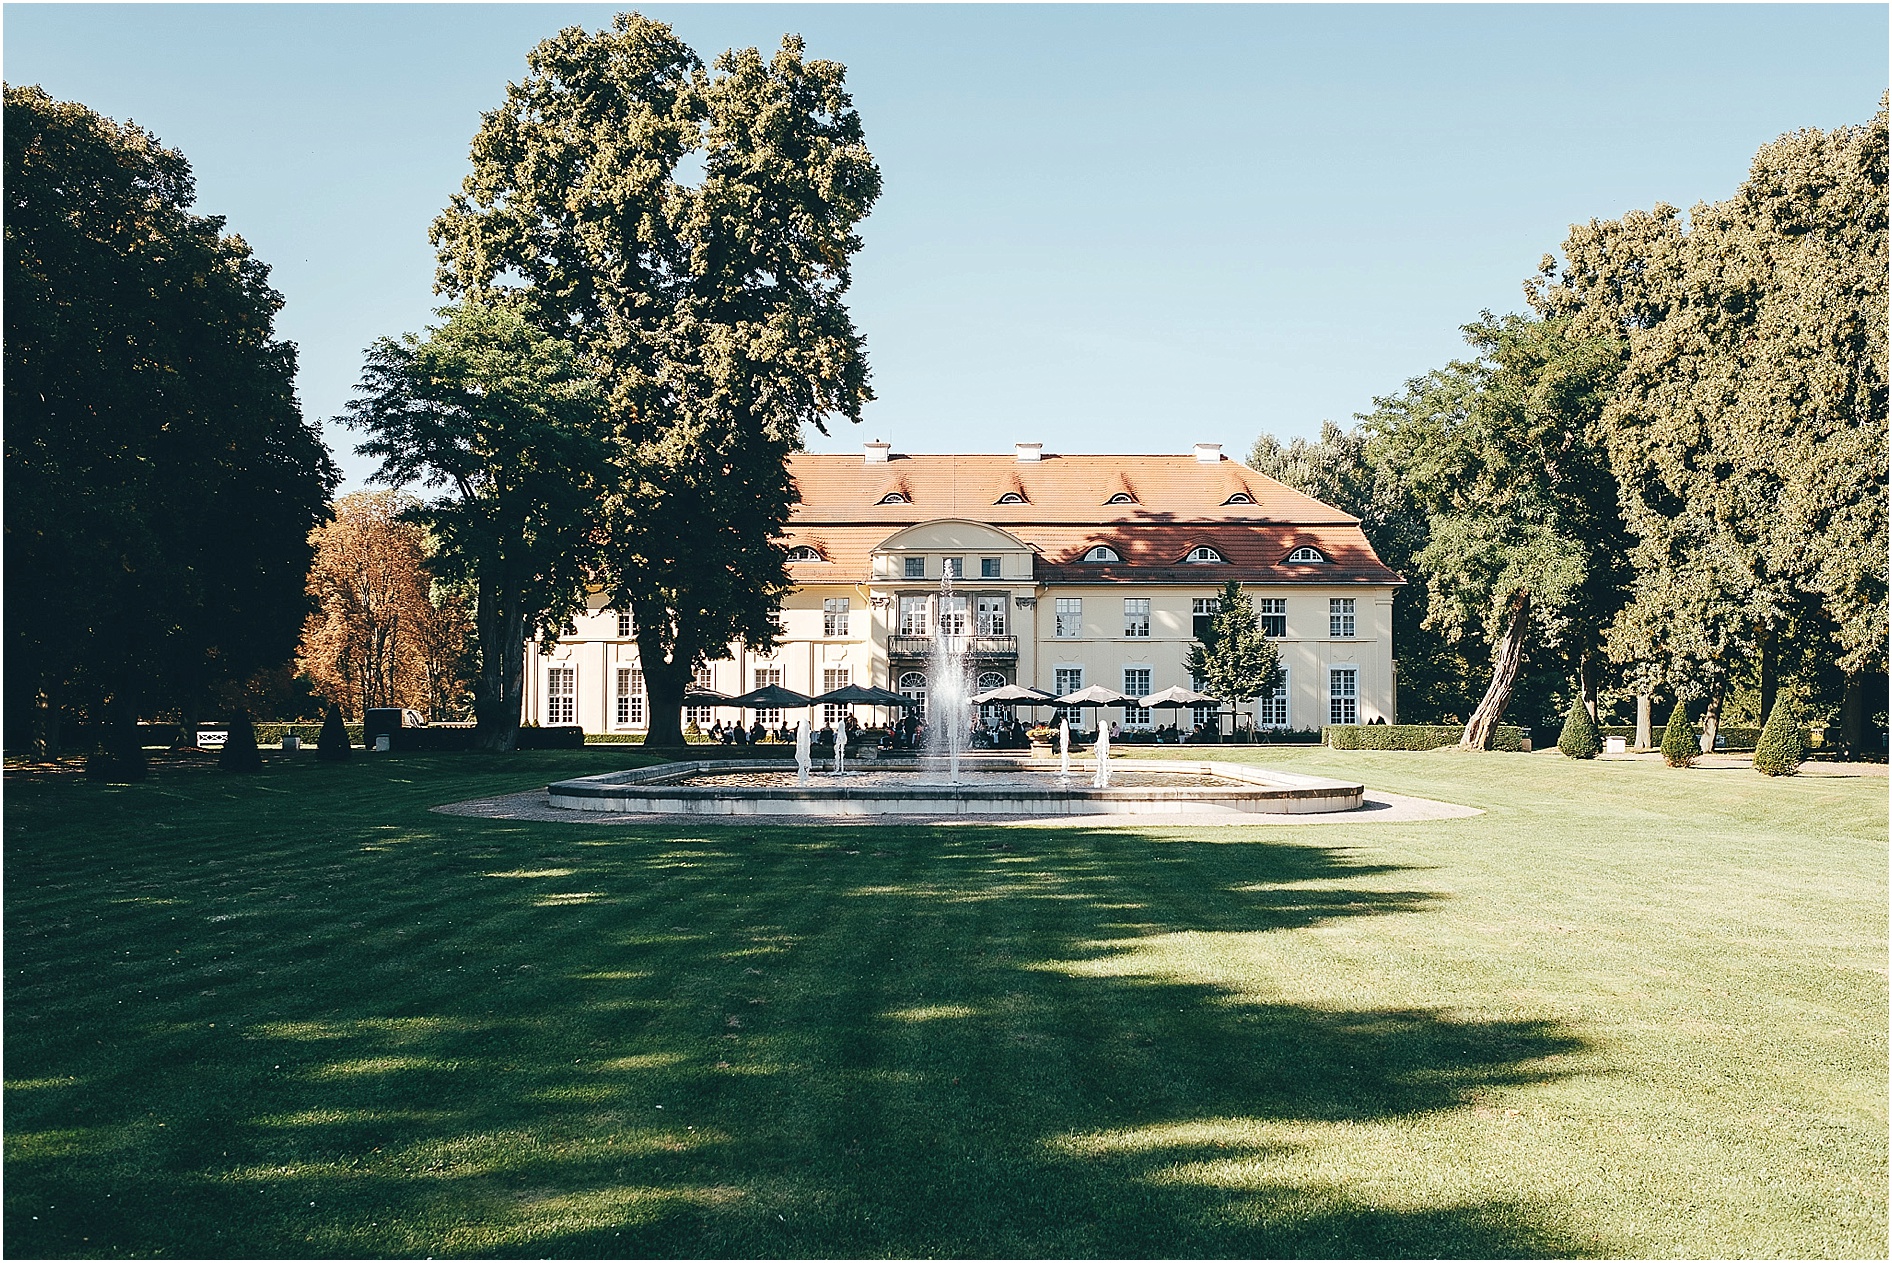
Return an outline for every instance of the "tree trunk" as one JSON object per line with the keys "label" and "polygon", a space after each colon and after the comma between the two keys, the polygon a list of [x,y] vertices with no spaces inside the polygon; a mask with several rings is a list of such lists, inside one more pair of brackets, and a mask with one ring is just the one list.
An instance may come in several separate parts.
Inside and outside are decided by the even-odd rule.
{"label": "tree trunk", "polygon": [[650,708],[645,740],[646,747],[681,747],[684,743],[682,724],[682,696],[691,685],[693,651],[687,652],[680,646],[672,646],[670,658],[665,658],[656,628],[644,635],[644,622],[640,619],[637,640],[648,702]]}
{"label": "tree trunk", "polygon": [[517,749],[523,691],[523,661],[526,650],[523,621],[516,609],[516,604],[493,578],[482,575],[477,584],[476,613],[480,651],[479,689],[475,710],[476,724],[475,747],[486,751],[511,752]]}
{"label": "tree trunk", "polygon": [[1842,739],[1846,760],[1857,761],[1862,758],[1864,735],[1864,709],[1863,686],[1860,672],[1850,672],[1845,675],[1841,719]]}
{"label": "tree trunk", "polygon": [[1486,750],[1490,748],[1495,728],[1502,717],[1514,690],[1521,665],[1524,645],[1529,626],[1530,594],[1522,591],[1513,600],[1503,631],[1494,647],[1492,679],[1466,727],[1460,743],[1463,748]]}
{"label": "tree trunk", "polygon": [[1652,698],[1648,693],[1638,693],[1636,701],[1636,727],[1635,744],[1638,749],[1646,750],[1652,747],[1652,724],[1651,720]]}
{"label": "tree trunk", "polygon": [[1700,747],[1702,754],[1710,753],[1714,750],[1719,724],[1720,715],[1727,688],[1726,676],[1724,675],[1717,678],[1710,691],[1706,710],[1704,716]]}
{"label": "tree trunk", "polygon": [[1584,707],[1593,723],[1598,720],[1598,698],[1592,654],[1587,648],[1579,657],[1579,684]]}
{"label": "tree trunk", "polygon": [[1772,711],[1777,693],[1778,653],[1775,634],[1769,630],[1763,633],[1760,648],[1759,681],[1759,691],[1760,697],[1759,716],[1762,726]]}

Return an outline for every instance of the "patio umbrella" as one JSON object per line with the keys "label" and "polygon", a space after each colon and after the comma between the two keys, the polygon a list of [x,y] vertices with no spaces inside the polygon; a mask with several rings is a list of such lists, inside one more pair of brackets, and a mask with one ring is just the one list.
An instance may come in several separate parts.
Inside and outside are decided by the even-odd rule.
{"label": "patio umbrella", "polygon": [[1129,706],[1140,705],[1137,699],[1105,688],[1100,685],[1093,685],[1084,689],[1053,699],[1057,705],[1074,706]]}
{"label": "patio umbrella", "polygon": [[726,700],[725,705],[749,709],[790,709],[805,708],[811,704],[811,698],[778,685],[767,685]]}
{"label": "patio umbrella", "polygon": [[1008,684],[974,696],[972,702],[979,705],[996,704],[1039,706],[1050,704],[1056,700],[1052,694],[1032,687],[1018,684]]}
{"label": "patio umbrella", "polygon": [[1219,700],[1208,695],[1178,686],[1174,686],[1141,698],[1138,704],[1146,708],[1177,709],[1197,706],[1220,705]]}
{"label": "patio umbrella", "polygon": [[730,706],[734,704],[731,698],[716,691],[692,688],[685,691],[682,698],[682,704],[686,706],[705,707],[719,707]]}
{"label": "patio umbrella", "polygon": [[814,697],[811,701],[811,705],[868,705],[877,706],[900,705],[913,705],[912,699],[880,689],[851,684]]}

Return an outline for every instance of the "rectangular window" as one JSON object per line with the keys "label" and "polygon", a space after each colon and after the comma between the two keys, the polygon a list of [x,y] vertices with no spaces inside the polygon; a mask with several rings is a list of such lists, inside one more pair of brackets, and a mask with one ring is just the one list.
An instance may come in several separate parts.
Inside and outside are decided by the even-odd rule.
{"label": "rectangular window", "polygon": [[[1191,707],[1192,722],[1199,728],[1206,725],[1212,728],[1219,728],[1219,704],[1211,703]],[[1200,678],[1192,675],[1190,679],[1190,689],[1200,693],[1207,692],[1206,682]]]}
{"label": "rectangular window", "polygon": [[980,636],[1001,636],[1006,634],[1007,624],[1007,598],[1003,596],[982,596],[977,599],[977,631]]}
{"label": "rectangular window", "polygon": [[968,613],[968,597],[955,595],[939,598],[939,631],[946,636],[962,636],[967,634],[969,618]]}
{"label": "rectangular window", "polygon": [[[825,668],[823,674],[823,693],[831,692],[848,686],[851,682],[851,668]],[[828,726],[838,727],[844,724],[851,708],[843,704],[827,703],[823,705],[823,722]]]}
{"label": "rectangular window", "polygon": [[[715,708],[707,706],[693,706],[684,708],[685,723],[695,723],[701,728],[706,728],[715,722],[714,715]],[[712,673],[708,666],[695,670],[692,683],[693,688],[707,691],[712,689]]]}
{"label": "rectangular window", "polygon": [[[1147,667],[1124,667],[1123,672],[1123,694],[1132,697],[1143,697],[1151,693],[1152,669]],[[1151,710],[1140,706],[1125,707],[1124,727],[1147,728],[1151,723]]]}
{"label": "rectangular window", "polygon": [[824,636],[834,638],[847,636],[849,625],[850,597],[825,598],[823,603],[824,617]]}
{"label": "rectangular window", "polygon": [[1192,620],[1193,634],[1196,639],[1201,640],[1207,636],[1214,616],[1220,610],[1220,597],[1209,597],[1207,598],[1193,598],[1192,603]]}
{"label": "rectangular window", "polygon": [[627,612],[619,611],[617,615],[617,636],[622,639],[630,639],[634,634],[631,614]]}
{"label": "rectangular window", "polygon": [[929,635],[927,605],[927,598],[920,596],[901,596],[900,601],[900,611],[899,634],[911,636],[924,636]]}
{"label": "rectangular window", "polygon": [[906,556],[904,560],[903,574],[905,578],[914,579],[925,577],[925,558],[921,556]]}
{"label": "rectangular window", "polygon": [[941,559],[942,575],[949,575],[956,579],[964,577],[964,558],[958,557],[947,557]]}
{"label": "rectangular window", "polygon": [[[783,673],[780,667],[774,668],[755,668],[754,673],[754,687],[758,689],[770,686],[781,686]],[[782,711],[778,708],[758,708],[753,713],[754,718],[760,720],[764,726],[771,729],[780,726],[782,719]]]}
{"label": "rectangular window", "polygon": [[1330,636],[1336,638],[1351,638],[1355,636],[1355,598],[1330,598]]}
{"label": "rectangular window", "polygon": [[1125,598],[1123,602],[1124,616],[1124,637],[1129,638],[1148,638],[1150,634],[1150,600],[1146,598]]}
{"label": "rectangular window", "polygon": [[[1083,668],[1055,668],[1054,696],[1063,696],[1079,691],[1083,688]],[[1054,707],[1053,724],[1059,718],[1068,718],[1074,731],[1083,727],[1082,707],[1072,706],[1068,707]]]}
{"label": "rectangular window", "polygon": [[1272,638],[1286,637],[1286,614],[1284,598],[1263,598],[1257,601],[1258,620],[1261,632],[1266,636]]}
{"label": "rectangular window", "polygon": [[1329,724],[1334,725],[1352,725],[1358,723],[1357,697],[1357,667],[1335,667],[1329,669],[1330,685],[1330,705]]}
{"label": "rectangular window", "polygon": [[1001,577],[1001,558],[995,557],[981,558],[981,577],[988,579],[997,579]]}
{"label": "rectangular window", "polygon": [[1060,598],[1055,600],[1055,629],[1054,634],[1056,638],[1079,638],[1082,634],[1082,598]]}
{"label": "rectangular window", "polygon": [[1285,728],[1290,726],[1289,713],[1287,669],[1284,665],[1280,684],[1272,694],[1257,699],[1257,721],[1260,727]]}
{"label": "rectangular window", "polygon": [[576,722],[576,703],[575,668],[554,666],[549,669],[547,696],[547,724],[552,725],[569,725]]}
{"label": "rectangular window", "polygon": [[645,723],[645,691],[643,673],[640,669],[620,667],[616,672],[617,689],[616,694],[615,721],[619,727],[642,727]]}

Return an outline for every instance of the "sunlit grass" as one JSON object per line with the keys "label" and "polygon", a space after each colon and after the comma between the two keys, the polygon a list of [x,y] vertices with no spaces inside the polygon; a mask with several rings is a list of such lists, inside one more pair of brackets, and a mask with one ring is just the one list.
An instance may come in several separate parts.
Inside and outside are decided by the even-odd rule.
{"label": "sunlit grass", "polygon": [[676,828],[468,819],[426,809],[639,761],[622,750],[274,763],[257,779],[166,768],[141,787],[10,781],[6,857],[6,1223],[14,1255],[1162,1256],[1882,1256],[1886,1251],[1886,781],[1793,779],[1534,757],[1265,750],[1218,753],[1481,807],[1473,819],[1238,829],[777,826],[742,821]]}

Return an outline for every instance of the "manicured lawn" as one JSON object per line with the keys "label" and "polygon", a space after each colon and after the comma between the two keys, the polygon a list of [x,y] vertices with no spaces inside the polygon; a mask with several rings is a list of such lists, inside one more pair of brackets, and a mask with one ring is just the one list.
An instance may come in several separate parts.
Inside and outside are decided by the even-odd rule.
{"label": "manicured lawn", "polygon": [[1887,1251],[1887,783],[1510,756],[1256,751],[1255,760],[1486,808],[1464,821],[1200,830],[709,826],[679,829],[483,821],[429,813],[428,806],[636,762],[631,749],[277,763],[253,779],[175,768],[136,788],[10,778],[6,787],[5,1230],[9,1255],[1265,1256],[1270,1255],[1884,1256]]}

